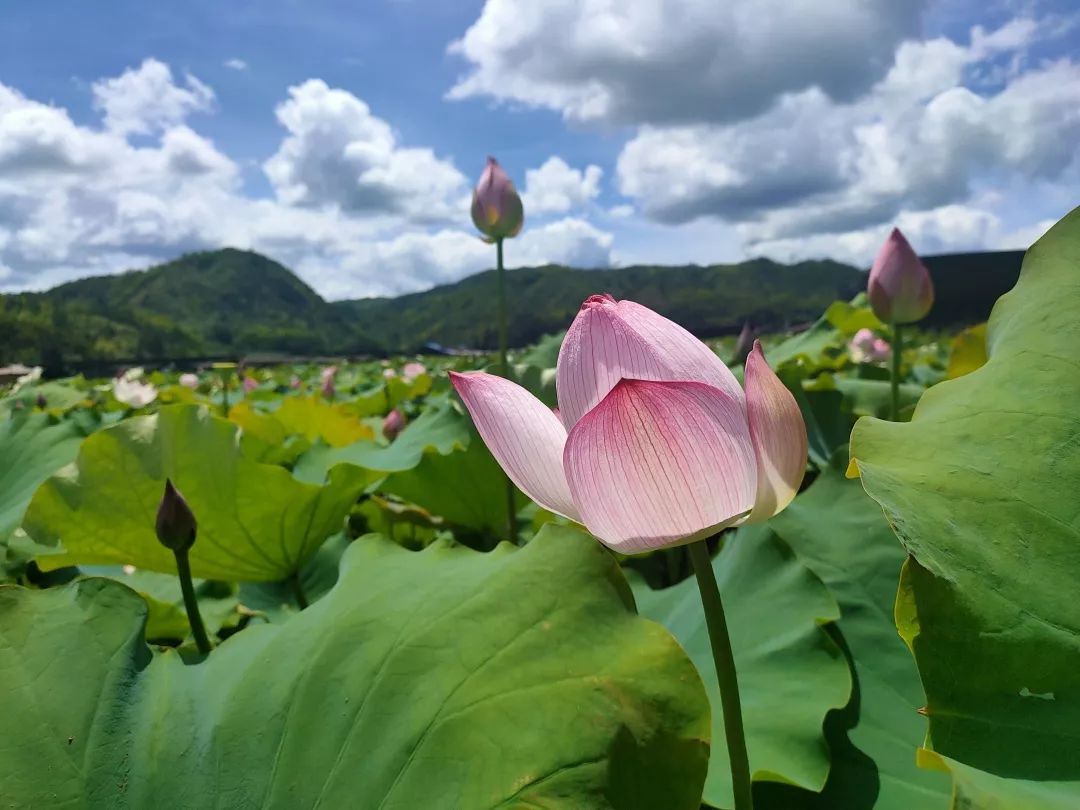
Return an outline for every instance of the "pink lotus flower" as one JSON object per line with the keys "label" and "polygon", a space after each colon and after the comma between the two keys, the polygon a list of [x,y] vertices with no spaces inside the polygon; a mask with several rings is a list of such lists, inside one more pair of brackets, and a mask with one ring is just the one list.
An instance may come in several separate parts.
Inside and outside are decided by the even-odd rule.
{"label": "pink lotus flower", "polygon": [[242,383],[244,391],[249,394],[255,390],[258,386],[258,382],[253,378],[249,376],[244,376]]}
{"label": "pink lotus flower", "polygon": [[382,430],[383,434],[386,439],[391,441],[404,429],[406,422],[404,415],[398,410],[394,408],[384,419]]}
{"label": "pink lotus flower", "polygon": [[857,331],[848,345],[848,350],[854,363],[874,363],[883,362],[889,359],[891,355],[891,345],[886,341],[878,336],[869,328],[864,328]]}
{"label": "pink lotus flower", "polygon": [[397,372],[392,368],[384,368],[382,374],[384,378],[388,380],[393,378],[397,376]]}
{"label": "pink lotus flower", "polygon": [[338,370],[336,366],[329,366],[322,369],[320,373],[322,394],[327,398],[333,398],[335,391],[335,378]]}
{"label": "pink lotus flower", "polygon": [[579,522],[609,547],[627,553],[683,544],[703,538],[729,525],[766,520],[790,503],[801,483],[807,458],[806,430],[795,399],[770,369],[757,342],[746,360],[744,390],[721,359],[683,328],[637,303],[596,295],[586,300],[563,341],[556,368],[559,416],[524,389],[503,378],[481,372],[449,375],[488,447],[515,484],[544,508]]}
{"label": "pink lotus flower", "polygon": [[417,362],[410,362],[405,364],[402,371],[402,375],[405,382],[410,382],[427,371],[426,367],[423,363]]}
{"label": "pink lotus flower", "polygon": [[509,177],[493,157],[489,157],[484,171],[474,190],[472,201],[471,215],[475,226],[490,239],[495,241],[516,236],[522,228],[524,220],[524,214],[522,201]]}
{"label": "pink lotus flower", "polygon": [[885,323],[906,324],[918,321],[925,317],[933,305],[934,293],[932,282],[928,271],[899,229],[894,228],[879,251],[870,272],[868,282],[868,295],[874,314]]}
{"label": "pink lotus flower", "polygon": [[193,373],[184,373],[180,375],[178,382],[182,386],[194,390],[199,386],[199,379],[197,375]]}

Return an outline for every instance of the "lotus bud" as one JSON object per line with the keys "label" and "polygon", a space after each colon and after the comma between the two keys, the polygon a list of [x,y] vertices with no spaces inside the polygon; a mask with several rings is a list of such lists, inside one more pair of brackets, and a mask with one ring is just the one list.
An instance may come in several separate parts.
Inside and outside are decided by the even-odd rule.
{"label": "lotus bud", "polygon": [[392,368],[384,368],[382,374],[384,378],[388,380],[393,378],[397,376],[396,371]]}
{"label": "lotus bud", "polygon": [[245,376],[243,379],[243,388],[246,394],[252,393],[258,386],[258,382],[253,378],[249,376]]}
{"label": "lotus bud", "polygon": [[301,388],[302,382],[298,375],[292,375],[290,380],[289,387],[294,390],[297,390]]}
{"label": "lotus bud", "polygon": [[323,395],[327,398],[333,398],[335,391],[335,378],[337,371],[337,366],[328,366],[321,370],[321,390]]}
{"label": "lotus bud", "polygon": [[521,230],[524,220],[524,213],[522,201],[513,183],[494,158],[489,157],[486,167],[474,190],[471,211],[473,221],[476,227],[492,241],[515,237]]}
{"label": "lotus bud", "polygon": [[195,543],[197,528],[196,519],[186,501],[168,478],[157,513],[155,527],[158,539],[166,547],[175,552],[187,551]]}
{"label": "lotus bud", "polygon": [[729,365],[744,365],[754,345],[756,338],[756,331],[751,325],[749,321],[745,321],[738,336]]}
{"label": "lotus bud", "polygon": [[179,380],[179,384],[182,386],[193,390],[197,388],[199,384],[199,379],[197,375],[193,373],[185,373],[180,375]]}
{"label": "lotus bud", "polygon": [[934,295],[932,282],[928,271],[899,229],[894,228],[879,251],[869,274],[868,295],[874,314],[885,323],[902,324],[914,323],[924,318],[933,305]]}
{"label": "lotus bud", "polygon": [[394,409],[384,419],[382,430],[384,437],[391,442],[404,429],[406,422],[405,418],[399,410]]}

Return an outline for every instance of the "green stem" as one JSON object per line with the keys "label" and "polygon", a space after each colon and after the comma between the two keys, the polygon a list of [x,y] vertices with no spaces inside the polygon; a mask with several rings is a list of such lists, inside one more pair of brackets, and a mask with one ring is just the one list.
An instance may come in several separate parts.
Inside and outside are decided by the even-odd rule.
{"label": "green stem", "polygon": [[509,378],[507,309],[505,282],[505,272],[503,254],[503,240],[499,238],[496,242],[497,254],[497,286],[498,308],[498,335],[500,362],[500,372],[503,377]]}
{"label": "green stem", "polygon": [[292,572],[290,580],[298,607],[301,611],[305,609],[309,606],[309,602],[304,591],[300,578],[299,570]]}
{"label": "green stem", "polygon": [[200,652],[205,655],[210,653],[212,646],[201,617],[194,589],[187,549],[174,551],[180,583],[187,615],[196,644]]}
{"label": "green stem", "polygon": [[228,394],[229,390],[228,383],[228,372],[224,372],[222,375],[223,397],[223,416],[227,419],[229,415],[229,403]]}
{"label": "green stem", "polygon": [[[496,239],[497,257],[498,334],[500,361],[500,373],[505,379],[510,379],[510,371],[508,359],[508,336],[506,290],[503,250],[503,239]],[[517,543],[515,497],[515,487],[507,476],[506,481],[507,524],[507,539],[512,543]]]}
{"label": "green stem", "polygon": [[892,328],[891,380],[891,421],[899,421],[899,388],[902,351],[902,336],[900,323],[893,323]]}
{"label": "green stem", "polygon": [[719,590],[711,562],[706,539],[689,544],[688,548],[695,573],[705,615],[719,684],[725,733],[729,757],[734,797],[734,810],[752,810],[751,778],[735,666],[727,624]]}

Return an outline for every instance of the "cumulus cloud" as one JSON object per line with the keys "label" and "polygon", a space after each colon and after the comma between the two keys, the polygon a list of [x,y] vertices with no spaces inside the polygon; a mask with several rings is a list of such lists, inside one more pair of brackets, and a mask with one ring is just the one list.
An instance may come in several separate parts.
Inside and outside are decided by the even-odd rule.
{"label": "cumulus cloud", "polygon": [[[173,105],[168,114],[143,107],[140,119],[154,133],[134,144],[130,136],[150,133],[133,125],[133,106],[123,107],[128,124],[117,124],[118,107],[104,108],[101,126],[76,124],[65,109],[40,103],[0,83],[0,289],[43,289],[70,279],[148,266],[189,251],[231,246],[264,252],[292,268],[319,292],[330,298],[398,294],[453,281],[491,266],[494,251],[468,228],[468,193],[461,173],[426,149],[400,146],[388,124],[372,115],[363,101],[315,80],[293,88],[277,112],[285,131],[281,147],[265,166],[278,194],[272,198],[253,198],[242,193],[239,166],[183,119],[199,105]],[[605,267],[611,263],[612,236],[579,218],[570,217],[528,229],[506,246],[510,266],[555,263]],[[576,201],[590,198],[599,179],[593,166],[579,173],[567,168],[565,173],[542,172],[544,196],[560,193]],[[163,98],[180,98],[184,88],[171,79],[157,88]],[[426,221],[452,215],[463,227],[430,229]],[[170,77],[172,71],[149,60],[138,73]],[[95,88],[131,81],[132,72],[96,83]],[[577,183],[556,183],[566,173]]]}
{"label": "cumulus cloud", "polygon": [[1077,143],[1080,139],[1080,65],[1067,59],[1048,63],[1016,75],[995,91],[977,93],[964,84],[965,71],[998,51],[1027,43],[1032,28],[1014,23],[999,32],[977,32],[967,48],[945,39],[901,44],[893,67],[865,96],[841,104],[816,88],[785,96],[767,112],[733,124],[642,128],[621,152],[616,169],[620,192],[634,199],[646,215],[658,221],[679,223],[708,215],[739,224],[749,243],[855,231],[888,221],[902,212],[938,210],[969,200],[979,184],[1061,178],[1077,170]]}
{"label": "cumulus cloud", "polygon": [[583,170],[573,169],[560,157],[552,156],[538,168],[527,170],[523,199],[527,214],[544,213],[562,213],[586,205],[597,197],[603,172],[599,166],[589,165]]}
{"label": "cumulus cloud", "polygon": [[103,111],[106,128],[120,134],[151,134],[184,120],[191,112],[211,109],[214,99],[213,90],[190,74],[186,75],[183,85],[175,83],[169,66],[155,59],[146,59],[140,67],[127,70],[119,76],[95,82],[92,88],[95,107]]}
{"label": "cumulus cloud", "polygon": [[479,18],[449,49],[469,62],[469,70],[448,93],[452,100],[483,96],[556,110],[571,121],[624,124],[732,121],[765,110],[781,95],[817,87],[830,99],[842,101],[856,98],[889,70],[896,45],[917,33],[924,0],[819,0],[813,4],[774,0],[641,0],[619,3],[608,0],[487,0]]}
{"label": "cumulus cloud", "polygon": [[314,79],[289,89],[289,98],[276,109],[277,118],[289,133],[276,153],[263,166],[282,204],[305,206],[334,206],[347,211],[397,213],[418,221],[436,221],[458,215],[467,196],[465,176],[450,161],[438,158],[431,149],[401,146],[389,123],[375,116],[363,101],[345,90],[330,88],[324,81]]}

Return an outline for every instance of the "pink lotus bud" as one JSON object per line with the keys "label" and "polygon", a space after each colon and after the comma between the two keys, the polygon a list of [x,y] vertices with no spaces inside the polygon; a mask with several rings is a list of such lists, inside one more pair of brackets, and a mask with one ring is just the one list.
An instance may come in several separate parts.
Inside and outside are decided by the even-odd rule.
{"label": "pink lotus bud", "polygon": [[891,355],[891,348],[888,342],[877,336],[870,328],[864,328],[857,331],[847,347],[854,363],[877,363],[887,361]]}
{"label": "pink lotus bud", "polygon": [[296,375],[292,375],[289,385],[291,389],[296,390],[301,389],[302,382],[300,378]]}
{"label": "pink lotus bud", "polygon": [[402,371],[402,375],[405,382],[410,382],[427,371],[426,367],[423,363],[417,362],[410,362],[405,364]]}
{"label": "pink lotus bud", "polygon": [[494,158],[489,157],[484,171],[474,190],[471,212],[473,221],[478,230],[492,240],[499,240],[516,236],[523,226],[524,214],[522,201],[513,183]]}
{"label": "pink lotus bud", "polygon": [[197,388],[199,384],[199,379],[197,375],[193,373],[185,373],[180,375],[179,380],[179,384],[182,386],[193,390]]}
{"label": "pink lotus bud", "polygon": [[321,379],[321,390],[323,395],[327,398],[332,398],[335,393],[335,377],[338,370],[336,366],[329,366],[322,369],[320,373]]}
{"label": "pink lotus bud", "polygon": [[934,295],[932,282],[928,271],[899,229],[894,228],[879,251],[871,269],[868,282],[868,295],[874,314],[885,323],[906,324],[918,321],[925,317],[933,305]]}
{"label": "pink lotus bud", "polygon": [[387,440],[392,441],[405,428],[406,420],[402,413],[399,410],[393,409],[384,419],[382,430],[384,436]]}
{"label": "pink lotus bud", "polygon": [[249,376],[245,376],[242,383],[244,391],[249,394],[258,388],[258,383],[255,379]]}
{"label": "pink lotus bud", "polygon": [[488,448],[515,484],[542,507],[579,522],[609,547],[627,553],[678,545],[709,536],[727,526],[764,521],[787,506],[799,488],[808,456],[805,425],[793,396],[770,369],[756,341],[745,362],[745,390],[715,353],[680,326],[636,303],[598,294],[586,300],[563,341],[556,370],[558,415],[523,388],[503,378],[481,372],[449,374]]}

